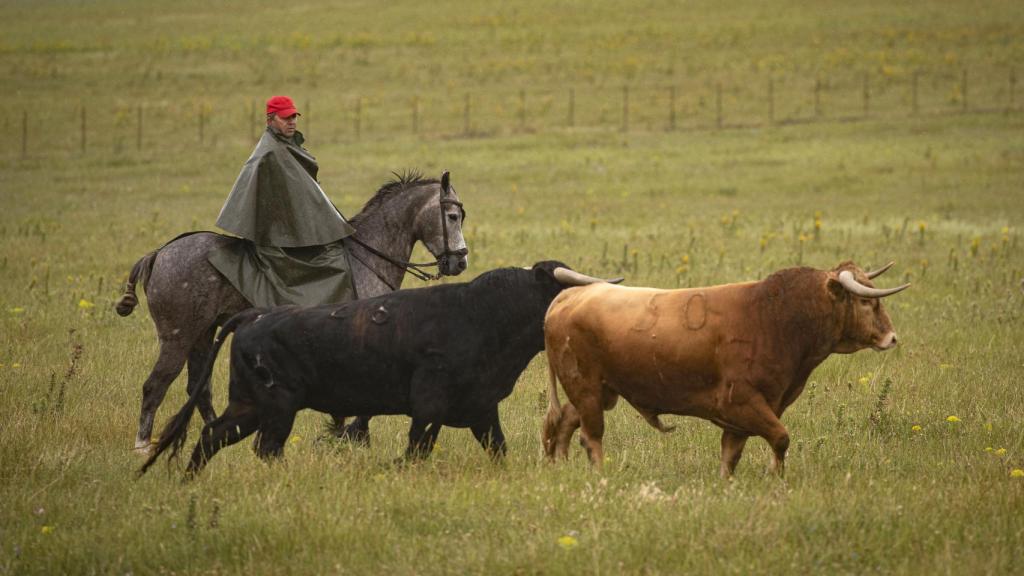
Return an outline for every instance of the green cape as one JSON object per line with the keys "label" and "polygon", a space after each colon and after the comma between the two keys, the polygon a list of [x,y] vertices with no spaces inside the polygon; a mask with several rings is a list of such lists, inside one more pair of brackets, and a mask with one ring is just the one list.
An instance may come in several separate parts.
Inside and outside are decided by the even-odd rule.
{"label": "green cape", "polygon": [[316,179],[318,168],[315,158],[301,147],[302,135],[297,132],[292,142],[268,128],[243,167],[218,217],[216,226],[262,246],[293,247],[325,245],[352,234],[354,230],[325,195]]}
{"label": "green cape", "polygon": [[287,304],[311,305],[342,302],[356,298],[346,252],[341,240],[355,231],[325,195],[316,180],[318,166],[315,159],[301,146],[303,139],[300,132],[290,141],[268,128],[243,168],[217,220],[217,226],[244,238],[210,252],[208,259],[251,304],[262,307]]}

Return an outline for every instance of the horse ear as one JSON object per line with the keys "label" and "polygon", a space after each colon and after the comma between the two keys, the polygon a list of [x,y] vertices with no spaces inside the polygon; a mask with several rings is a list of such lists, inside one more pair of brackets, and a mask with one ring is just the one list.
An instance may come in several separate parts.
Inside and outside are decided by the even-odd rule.
{"label": "horse ear", "polygon": [[441,187],[445,194],[450,193],[450,178],[449,171],[446,170],[442,172],[441,179]]}

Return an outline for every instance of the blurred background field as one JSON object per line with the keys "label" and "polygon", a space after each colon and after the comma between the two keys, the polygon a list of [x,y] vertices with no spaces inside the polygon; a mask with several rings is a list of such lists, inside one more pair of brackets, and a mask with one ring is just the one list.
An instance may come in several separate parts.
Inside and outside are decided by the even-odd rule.
{"label": "blurred background field", "polygon": [[[489,5],[454,1],[427,4],[354,2],[241,3],[9,2],[0,26],[0,72],[9,134],[0,143],[0,492],[0,573],[538,573],[1019,572],[1024,561],[1024,396],[1021,391],[1024,282],[1024,117],[1015,68],[1024,57],[1024,15],[1013,2],[888,3],[527,2]],[[501,410],[511,453],[505,465],[491,465],[466,430],[445,430],[430,461],[401,469],[390,464],[404,446],[406,418],[377,418],[372,448],[315,442],[323,423],[319,414],[301,414],[284,463],[264,466],[243,443],[221,453],[200,479],[186,486],[159,470],[136,482],[132,447],[143,381],[156,357],[155,331],[143,306],[126,319],[111,309],[133,261],[183,231],[212,228],[218,212],[260,129],[263,99],[277,92],[295,97],[324,188],[345,215],[354,214],[393,170],[418,169],[432,177],[447,168],[468,212],[469,278],[489,269],[555,258],[591,274],[623,274],[629,284],[670,288],[756,279],[792,264],[829,268],[849,258],[866,267],[897,261],[883,285],[909,280],[915,286],[886,302],[903,344],[896,351],[832,357],[811,376],[812,383],[783,419],[794,440],[785,482],[763,474],[769,454],[762,440],[751,440],[734,483],[717,480],[718,433],[708,422],[667,416],[676,433],[659,435],[624,403],[608,415],[605,474],[592,473],[580,452],[552,467],[540,459],[539,426],[544,409],[545,359],[537,357]],[[184,401],[184,382],[173,385],[157,423]],[[227,367],[222,361],[214,378],[217,407],[224,407]]]}

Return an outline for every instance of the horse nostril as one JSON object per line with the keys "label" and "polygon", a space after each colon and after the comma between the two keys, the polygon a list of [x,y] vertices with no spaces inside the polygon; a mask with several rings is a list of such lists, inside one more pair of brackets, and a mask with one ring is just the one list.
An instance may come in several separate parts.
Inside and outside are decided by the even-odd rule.
{"label": "horse nostril", "polygon": [[893,333],[892,336],[891,341],[891,345],[894,346],[897,344],[897,337],[895,333]]}
{"label": "horse nostril", "polygon": [[457,266],[460,271],[464,271],[467,267],[467,263],[465,259],[461,259],[457,261]]}

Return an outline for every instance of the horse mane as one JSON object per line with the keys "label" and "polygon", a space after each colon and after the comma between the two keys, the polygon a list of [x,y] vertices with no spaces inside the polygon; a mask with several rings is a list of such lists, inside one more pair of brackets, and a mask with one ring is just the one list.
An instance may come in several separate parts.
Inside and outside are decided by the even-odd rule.
{"label": "horse mane", "polygon": [[414,170],[407,170],[402,173],[392,172],[394,178],[381,186],[378,190],[364,205],[358,214],[349,219],[350,223],[357,228],[360,221],[368,214],[376,210],[390,197],[404,193],[411,189],[426,185],[439,184],[439,180],[431,178],[424,178],[421,172]]}

